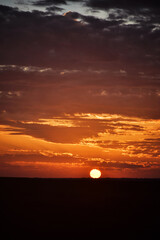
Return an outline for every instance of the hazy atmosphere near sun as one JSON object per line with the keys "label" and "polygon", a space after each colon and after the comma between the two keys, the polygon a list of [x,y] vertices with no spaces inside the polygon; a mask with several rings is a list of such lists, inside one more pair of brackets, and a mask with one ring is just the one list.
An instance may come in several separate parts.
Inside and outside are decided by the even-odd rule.
{"label": "hazy atmosphere near sun", "polygon": [[7,0],[0,0],[0,176],[29,177],[89,177],[90,170],[94,168],[99,169],[104,177],[148,177],[155,178],[160,177],[160,28],[160,4],[155,0],[141,0],[137,1],[131,0]]}

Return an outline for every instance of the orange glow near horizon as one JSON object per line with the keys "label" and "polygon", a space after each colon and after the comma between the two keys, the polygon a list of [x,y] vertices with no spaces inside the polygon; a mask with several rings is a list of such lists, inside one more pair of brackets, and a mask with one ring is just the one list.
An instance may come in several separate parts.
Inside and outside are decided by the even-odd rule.
{"label": "orange glow near horizon", "polygon": [[38,175],[49,177],[55,176],[80,177],[87,177],[87,169],[92,167],[95,168],[100,167],[104,177],[114,176],[117,177],[125,177],[140,176],[143,174],[148,177],[149,171],[158,170],[160,153],[159,150],[159,138],[160,130],[159,128],[160,120],[147,120],[139,118],[130,118],[122,115],[106,114],[93,114],[89,113],[85,114],[66,115],[58,118],[48,119],[40,119],[40,121],[30,122],[22,122],[16,125],[11,122],[7,126],[3,125],[0,126],[0,142],[1,140],[0,151],[1,166],[4,175],[21,175],[20,173],[25,172],[26,176],[33,176]]}

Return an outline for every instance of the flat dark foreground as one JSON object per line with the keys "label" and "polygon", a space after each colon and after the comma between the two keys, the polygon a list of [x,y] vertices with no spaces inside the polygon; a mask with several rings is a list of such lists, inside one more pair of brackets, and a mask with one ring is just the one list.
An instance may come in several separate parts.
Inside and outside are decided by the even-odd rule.
{"label": "flat dark foreground", "polygon": [[[74,239],[86,239],[98,236],[104,239],[114,239],[114,236],[130,239],[134,236],[135,240],[145,236],[151,236],[151,239],[159,239],[160,230],[160,180],[156,179],[105,179],[93,180],[95,179],[38,179],[16,178],[0,178],[0,188],[1,196],[0,200],[1,228],[1,235],[4,234],[3,240],[31,239],[59,239],[63,238]],[[157,234],[158,238],[152,237]]]}

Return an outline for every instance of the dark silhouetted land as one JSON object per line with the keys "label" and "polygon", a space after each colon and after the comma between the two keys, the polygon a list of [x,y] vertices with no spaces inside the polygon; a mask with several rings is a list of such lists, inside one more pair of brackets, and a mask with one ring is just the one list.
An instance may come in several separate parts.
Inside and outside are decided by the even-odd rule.
{"label": "dark silhouetted land", "polygon": [[43,179],[11,178],[0,178],[0,188],[1,196],[0,200],[1,226],[1,233],[5,234],[4,240],[7,239],[59,239],[63,238],[72,239],[77,239],[81,236],[85,238],[98,235],[100,239],[112,239],[108,236],[122,236],[127,239],[131,239],[132,236],[147,236],[159,233],[160,215],[160,180],[156,179],[100,179],[96,180],[90,179]]}

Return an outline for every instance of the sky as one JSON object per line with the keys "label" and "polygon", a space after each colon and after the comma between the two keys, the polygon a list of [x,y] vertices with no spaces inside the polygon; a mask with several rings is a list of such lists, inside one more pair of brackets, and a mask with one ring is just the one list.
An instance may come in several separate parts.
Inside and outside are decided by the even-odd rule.
{"label": "sky", "polygon": [[0,0],[0,176],[15,177],[79,178],[84,177],[89,177],[89,171],[94,168],[99,169],[104,177],[123,178],[160,178],[160,25],[160,3],[155,0],[129,0],[22,0]]}

